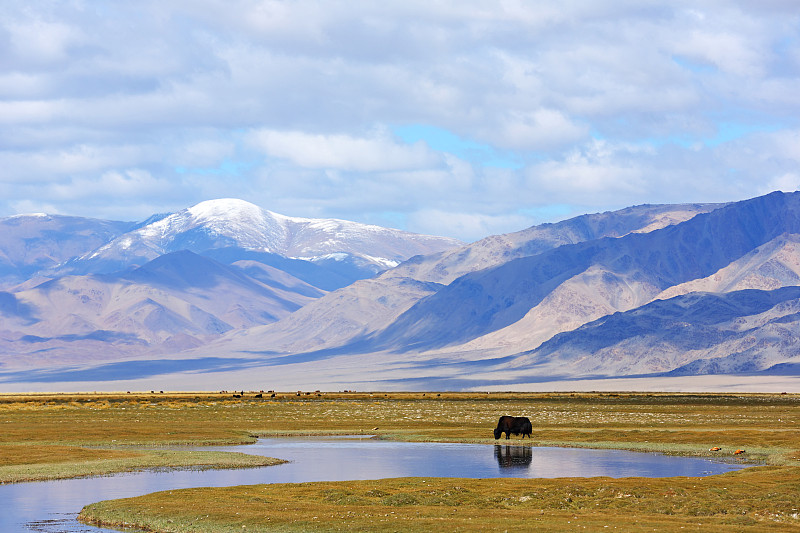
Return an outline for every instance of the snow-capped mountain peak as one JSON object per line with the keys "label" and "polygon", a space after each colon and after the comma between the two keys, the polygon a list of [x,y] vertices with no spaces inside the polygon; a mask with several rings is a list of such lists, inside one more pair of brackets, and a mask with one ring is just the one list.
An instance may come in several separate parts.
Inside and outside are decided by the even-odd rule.
{"label": "snow-capped mountain peak", "polygon": [[[204,201],[137,230],[138,234],[151,245],[169,251],[175,251],[174,242],[184,243],[180,236],[194,231],[193,240],[203,237],[221,239],[229,246],[231,245],[252,251],[281,253],[280,247],[286,236],[285,227],[267,211],[249,202],[237,199],[228,198],[215,200]],[[207,242],[209,248],[220,247]]]}
{"label": "snow-capped mountain peak", "polygon": [[463,244],[453,239],[416,234],[377,226],[336,219],[319,219],[291,217],[269,211],[247,201],[231,198],[205,201],[154,221],[120,236],[93,252],[82,257],[81,261],[103,262],[117,269],[138,266],[163,254],[186,249],[201,254],[212,250],[235,249],[245,252],[266,253],[317,263],[348,257],[355,269],[369,275],[379,272],[415,255],[434,253]]}
{"label": "snow-capped mountain peak", "polygon": [[232,198],[225,198],[221,199],[211,200],[201,202],[185,210],[198,220],[205,220],[226,219],[231,218],[231,214],[235,214],[242,218],[262,218],[264,210],[258,206],[244,200]]}

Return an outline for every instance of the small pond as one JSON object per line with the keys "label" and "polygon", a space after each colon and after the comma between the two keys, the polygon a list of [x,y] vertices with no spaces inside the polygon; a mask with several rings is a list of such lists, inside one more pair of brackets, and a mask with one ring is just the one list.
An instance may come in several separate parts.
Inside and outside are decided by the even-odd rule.
{"label": "small pond", "polygon": [[205,486],[228,486],[245,484],[372,479],[413,476],[486,478],[503,477],[537,478],[606,476],[613,477],[641,476],[645,477],[706,476],[741,469],[744,465],[702,459],[608,450],[556,448],[516,446],[501,440],[498,445],[394,442],[362,438],[277,438],[260,440],[254,445],[217,448],[290,460],[287,464],[253,469],[149,472],[131,473],[102,477],[57,481],[0,485],[0,532],[35,531],[46,533],[111,531],[79,524],[74,518],[84,505],[101,500],[128,497],[164,490]]}

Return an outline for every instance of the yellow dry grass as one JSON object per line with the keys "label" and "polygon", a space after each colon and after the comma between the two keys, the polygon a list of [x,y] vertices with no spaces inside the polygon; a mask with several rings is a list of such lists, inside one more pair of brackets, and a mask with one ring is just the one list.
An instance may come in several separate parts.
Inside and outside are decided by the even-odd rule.
{"label": "yellow dry grass", "polygon": [[[31,450],[51,447],[124,446],[113,451],[130,452],[129,445],[244,443],[261,436],[316,434],[375,434],[380,438],[431,441],[493,443],[492,430],[500,414],[527,415],[535,428],[531,444],[620,448],[690,455],[730,455],[735,449],[746,449],[745,457],[772,465],[710,478],[506,480],[460,480],[414,479],[176,491],[89,507],[83,518],[111,523],[136,523],[156,531],[332,531],[340,528],[365,531],[502,530],[525,524],[527,530],[561,531],[570,529],[640,531],[795,531],[800,530],[800,395],[737,394],[650,394],[304,393],[291,392],[261,399],[209,393],[0,396],[0,457],[7,449],[10,463],[33,462],[18,447],[36,444]],[[68,470],[82,451],[77,453],[61,465]]]}

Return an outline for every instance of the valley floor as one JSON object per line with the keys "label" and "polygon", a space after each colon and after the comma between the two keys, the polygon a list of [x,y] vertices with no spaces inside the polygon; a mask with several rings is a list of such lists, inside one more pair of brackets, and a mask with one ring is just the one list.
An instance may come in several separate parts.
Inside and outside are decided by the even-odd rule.
{"label": "valley floor", "polygon": [[[384,354],[341,355],[328,359],[319,359],[309,356],[276,356],[272,358],[211,357],[207,356],[160,361],[146,358],[102,363],[92,366],[53,367],[46,372],[34,369],[19,369],[0,373],[0,390],[10,393],[69,391],[100,391],[111,393],[115,391],[168,390],[236,390],[247,389],[316,390],[402,391],[455,390],[482,392],[570,392],[615,391],[733,393],[800,393],[800,375],[738,374],[734,375],[658,376],[603,378],[562,378],[538,376],[528,370],[498,369],[486,368],[483,361],[466,359],[446,365],[431,362],[424,357],[418,361],[406,354]],[[177,371],[180,367],[193,369],[189,371]]]}
{"label": "valley floor", "polygon": [[[400,440],[494,443],[491,432],[500,414],[528,415],[534,426],[533,440],[525,445],[603,447],[699,456],[727,456],[739,448],[747,460],[765,464],[736,473],[704,478],[621,479],[581,478],[545,480],[397,479],[356,482],[295,484],[186,490],[88,506],[82,516],[88,522],[135,524],[156,531],[332,531],[340,528],[370,531],[419,530],[504,530],[523,523],[523,529],[553,531],[614,528],[624,531],[702,531],[712,528],[724,531],[800,531],[800,394],[572,393],[276,393],[275,397],[256,398],[247,391],[242,399],[227,393],[60,394],[0,395],[0,455],[3,469],[50,463],[66,474],[85,475],[80,469],[93,461],[131,461],[131,446],[181,444],[247,443],[259,436],[359,433]],[[125,469],[153,467],[129,462]]]}
{"label": "valley floor", "polygon": [[533,392],[576,391],[584,392],[599,391],[613,392],[622,390],[648,392],[670,392],[693,391],[708,393],[760,393],[775,392],[800,393],[800,376],[726,375],[704,375],[700,376],[612,378],[583,379],[517,383],[476,387],[475,390],[503,391],[511,389],[516,391]]}

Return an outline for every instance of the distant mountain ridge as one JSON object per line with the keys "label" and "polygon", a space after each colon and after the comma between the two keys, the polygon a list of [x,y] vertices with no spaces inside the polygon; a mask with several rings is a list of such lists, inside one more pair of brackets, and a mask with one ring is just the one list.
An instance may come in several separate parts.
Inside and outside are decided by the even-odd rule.
{"label": "distant mountain ridge", "polygon": [[244,274],[240,269],[221,264],[188,251],[182,251],[164,255],[132,271],[119,273],[61,277],[11,295],[18,309],[5,309],[3,320],[6,340],[16,342],[16,351],[27,355],[62,353],[65,359],[73,360],[86,348],[75,341],[104,339],[107,348],[119,354],[131,354],[145,351],[176,351],[199,346],[228,331],[278,320],[324,293],[319,290],[313,297],[293,291],[271,287]]}
{"label": "distant mountain ridge", "polygon": [[[62,276],[42,285],[0,292],[0,349],[40,361],[55,361],[62,353],[72,365],[106,348],[122,359],[132,354],[177,357],[196,373],[203,361],[231,360],[230,368],[248,367],[237,379],[269,378],[276,388],[281,383],[369,383],[404,388],[473,387],[522,384],[536,381],[634,376],[692,376],[708,374],[787,375],[800,372],[800,192],[778,193],[726,204],[643,205],[612,212],[591,214],[458,246],[450,240],[413,236],[334,221],[312,221],[279,216],[239,201],[212,201],[125,231],[60,268],[100,270],[115,262],[128,266],[121,272]],[[351,265],[378,269],[395,261],[393,253],[407,256],[396,266],[337,286],[322,286],[312,280],[338,275],[345,281]],[[174,371],[181,363],[176,358],[168,367]]]}
{"label": "distant mountain ridge", "polygon": [[[511,365],[516,369],[529,368],[554,374],[604,376],[663,373],[684,375],[761,372],[800,355],[800,286],[788,286],[770,291],[752,289],[723,293],[691,293],[664,300],[657,300],[635,309],[606,316],[567,333],[559,334],[536,349],[517,357]],[[626,352],[637,353],[637,357],[619,357]]]}

